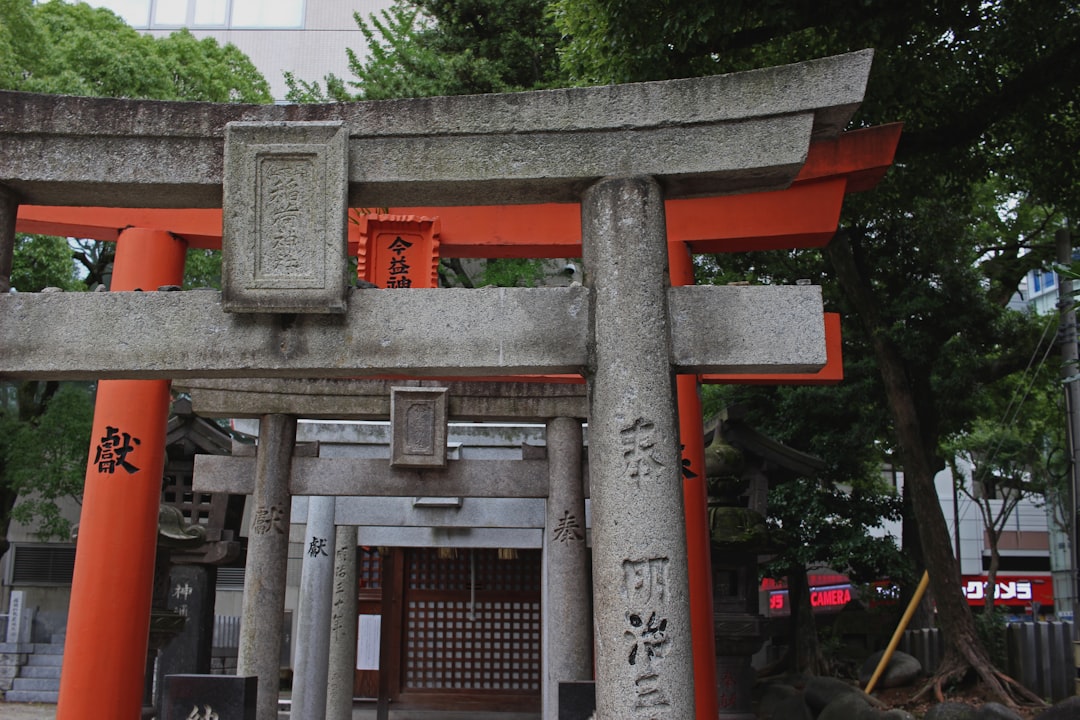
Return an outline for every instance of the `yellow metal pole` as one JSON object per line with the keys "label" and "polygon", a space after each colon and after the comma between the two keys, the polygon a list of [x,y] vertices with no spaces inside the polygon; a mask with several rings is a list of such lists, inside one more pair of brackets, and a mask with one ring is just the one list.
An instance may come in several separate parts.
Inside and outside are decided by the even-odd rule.
{"label": "yellow metal pole", "polygon": [[865,694],[870,694],[891,658],[898,644],[927,588],[929,580],[928,573],[924,571],[922,578],[881,659],[865,689]]}

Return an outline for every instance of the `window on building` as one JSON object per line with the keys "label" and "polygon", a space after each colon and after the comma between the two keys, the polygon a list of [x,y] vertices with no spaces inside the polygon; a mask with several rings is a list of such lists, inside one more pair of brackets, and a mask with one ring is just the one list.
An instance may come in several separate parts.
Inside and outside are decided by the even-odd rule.
{"label": "window on building", "polygon": [[298,28],[303,26],[304,13],[304,0],[277,0],[271,3],[264,0],[232,0],[231,27],[271,28]]}
{"label": "window on building", "polygon": [[89,0],[90,5],[110,9],[131,26],[139,29],[188,27],[193,28],[302,28],[304,23],[305,0],[275,0],[271,3],[264,0]]}
{"label": "window on building", "polygon": [[145,28],[149,26],[151,0],[96,0],[89,3],[94,6],[106,8],[112,11],[124,20],[128,25],[138,28]]}

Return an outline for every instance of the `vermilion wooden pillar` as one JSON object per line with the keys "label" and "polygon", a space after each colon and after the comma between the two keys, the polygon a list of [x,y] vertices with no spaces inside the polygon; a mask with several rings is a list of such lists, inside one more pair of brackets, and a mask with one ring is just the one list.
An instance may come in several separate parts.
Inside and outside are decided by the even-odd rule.
{"label": "vermilion wooden pillar", "polygon": [[[146,663],[166,427],[170,403],[169,380],[110,380],[99,382],[79,528],[57,717],[61,720],[137,720],[140,716]],[[127,228],[118,238],[112,285],[112,291],[155,290],[160,286],[181,284],[186,244],[165,231]]]}
{"label": "vermilion wooden pillar", "polygon": [[[683,475],[684,505],[686,529],[695,689],[695,709],[697,720],[714,720],[718,714],[717,687],[715,673],[716,666],[710,550],[710,538],[707,509],[707,493],[704,463],[703,419],[697,377],[693,375],[678,375],[676,379]],[[669,273],[672,286],[694,285],[693,266],[688,248],[683,242],[669,243]]]}

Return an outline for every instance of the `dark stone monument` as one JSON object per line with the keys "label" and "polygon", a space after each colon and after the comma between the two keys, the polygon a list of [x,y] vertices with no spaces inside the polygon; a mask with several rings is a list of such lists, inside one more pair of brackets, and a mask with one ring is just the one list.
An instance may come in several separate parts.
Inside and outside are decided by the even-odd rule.
{"label": "dark stone monument", "polygon": [[166,676],[164,686],[163,720],[256,720],[256,700],[257,678],[253,676],[244,677],[228,676],[183,674]]}
{"label": "dark stone monument", "polygon": [[558,720],[589,720],[595,711],[596,705],[595,683],[590,681],[560,681],[558,688]]}

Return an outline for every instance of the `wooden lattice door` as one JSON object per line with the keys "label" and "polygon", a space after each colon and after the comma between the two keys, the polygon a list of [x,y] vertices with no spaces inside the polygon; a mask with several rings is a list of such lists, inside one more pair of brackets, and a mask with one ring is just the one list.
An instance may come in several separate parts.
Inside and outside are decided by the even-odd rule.
{"label": "wooden lattice door", "polygon": [[501,554],[493,549],[463,549],[442,555],[434,548],[419,548],[406,552],[404,583],[400,697],[406,702],[450,707],[539,709],[541,668],[540,655],[540,551],[523,551]]}

